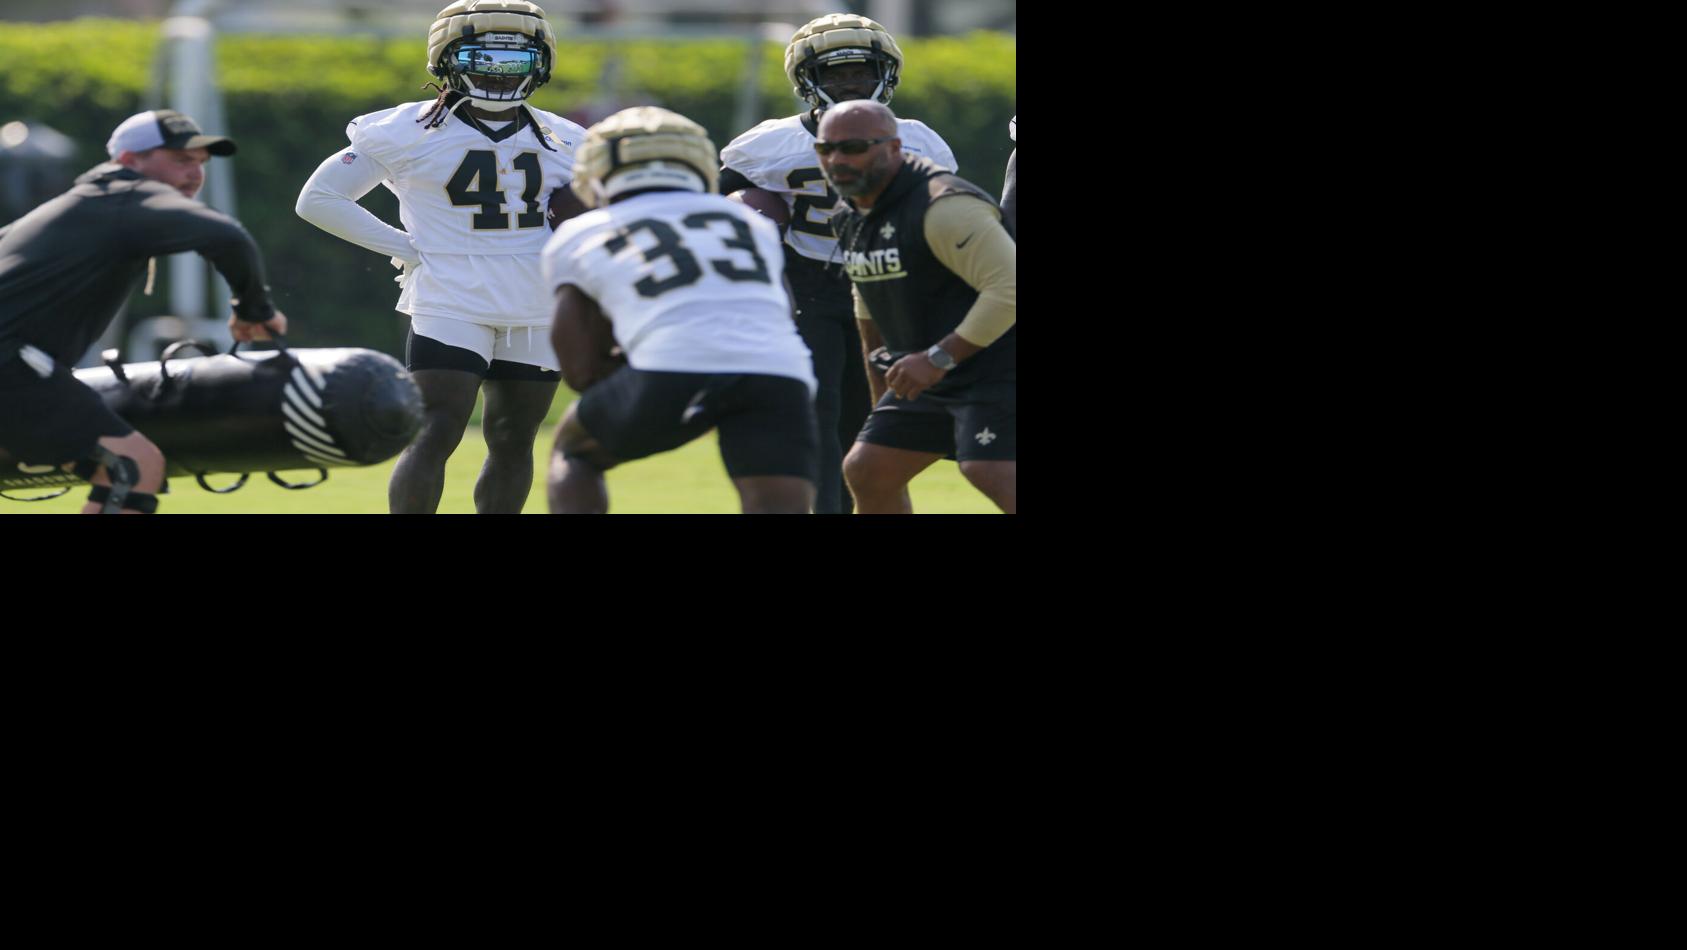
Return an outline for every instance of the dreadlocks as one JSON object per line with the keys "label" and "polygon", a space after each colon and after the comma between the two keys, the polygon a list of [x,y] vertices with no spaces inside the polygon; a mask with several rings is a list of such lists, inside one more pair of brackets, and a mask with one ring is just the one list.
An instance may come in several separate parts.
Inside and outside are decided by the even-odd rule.
{"label": "dreadlocks", "polygon": [[423,85],[422,89],[435,88],[438,94],[432,106],[417,119],[418,122],[426,122],[425,128],[430,129],[440,126],[444,120],[466,96],[462,93],[442,87],[432,81]]}
{"label": "dreadlocks", "polygon": [[[421,87],[425,89],[431,87],[439,91],[433,105],[415,120],[426,123],[424,128],[431,129],[436,128],[469,97],[457,91],[439,87],[437,84],[430,82]],[[522,104],[516,107],[526,114],[527,124],[532,128],[542,147],[555,153],[555,148],[548,143],[540,125]]]}

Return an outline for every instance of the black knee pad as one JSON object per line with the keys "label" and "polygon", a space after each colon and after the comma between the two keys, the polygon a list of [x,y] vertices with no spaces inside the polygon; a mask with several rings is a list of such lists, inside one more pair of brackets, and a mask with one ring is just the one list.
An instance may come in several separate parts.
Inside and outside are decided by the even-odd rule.
{"label": "black knee pad", "polygon": [[133,491],[125,491],[119,494],[106,486],[94,486],[90,491],[88,500],[103,505],[101,514],[113,514],[125,509],[133,510],[148,514],[156,513],[158,505],[157,497],[153,494]]}
{"label": "black knee pad", "polygon": [[562,378],[560,371],[548,369],[535,365],[495,359],[491,363],[485,377],[488,381],[516,381],[560,383]]}
{"label": "black knee pad", "polygon": [[[104,467],[112,486],[95,486],[90,493],[89,500],[104,504],[103,513],[116,513],[123,508],[152,512],[156,510],[156,497],[150,494],[131,491],[141,477],[140,465],[132,458],[118,454],[102,446],[97,446],[93,457],[79,462],[71,470],[79,477],[90,480],[100,467]],[[140,504],[132,503],[130,499],[149,499],[151,508],[142,508]]]}

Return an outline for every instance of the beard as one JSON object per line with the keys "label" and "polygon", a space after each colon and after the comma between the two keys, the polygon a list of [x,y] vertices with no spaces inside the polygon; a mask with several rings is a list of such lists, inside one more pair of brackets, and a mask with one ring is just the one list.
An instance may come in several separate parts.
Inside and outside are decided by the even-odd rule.
{"label": "beard", "polygon": [[837,193],[845,197],[856,197],[874,190],[884,179],[885,175],[882,169],[869,166],[857,172],[843,169],[841,177],[833,177],[832,173],[827,173],[827,179]]}

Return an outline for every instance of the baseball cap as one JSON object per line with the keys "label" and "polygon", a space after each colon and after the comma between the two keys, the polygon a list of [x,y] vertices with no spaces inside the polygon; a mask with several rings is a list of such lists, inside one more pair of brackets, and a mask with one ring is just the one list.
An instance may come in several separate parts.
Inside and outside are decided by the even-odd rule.
{"label": "baseball cap", "polygon": [[138,152],[160,147],[180,149],[207,148],[212,155],[229,156],[236,153],[236,144],[225,136],[205,136],[193,119],[175,110],[163,109],[142,112],[128,118],[118,126],[107,143],[108,155],[115,160],[124,151]]}

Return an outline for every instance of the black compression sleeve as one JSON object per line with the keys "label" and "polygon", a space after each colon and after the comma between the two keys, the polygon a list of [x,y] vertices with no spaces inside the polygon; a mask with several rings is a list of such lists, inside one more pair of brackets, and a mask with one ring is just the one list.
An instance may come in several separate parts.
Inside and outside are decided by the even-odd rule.
{"label": "black compression sleeve", "polygon": [[726,167],[721,168],[719,182],[719,194],[728,195],[747,188],[756,187],[749,179],[736,170]]}

